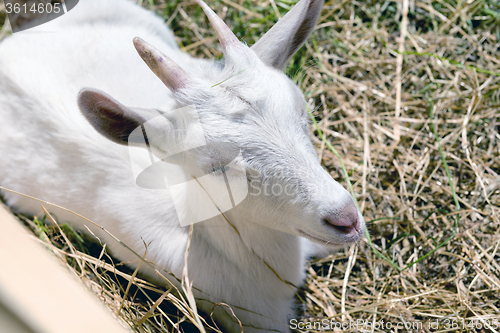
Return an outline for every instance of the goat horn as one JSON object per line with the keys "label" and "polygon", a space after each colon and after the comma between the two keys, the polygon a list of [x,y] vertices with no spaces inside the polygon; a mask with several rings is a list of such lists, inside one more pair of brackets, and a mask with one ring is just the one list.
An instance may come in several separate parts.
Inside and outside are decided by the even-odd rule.
{"label": "goat horn", "polygon": [[135,47],[140,56],[152,71],[170,90],[174,91],[184,87],[189,80],[189,76],[185,70],[184,70],[171,59],[165,55],[160,51],[140,38],[136,36],[133,41]]}
{"label": "goat horn", "polygon": [[212,26],[216,32],[224,53],[227,57],[227,51],[230,46],[237,46],[242,45],[236,36],[231,30],[217,14],[202,0],[195,0],[201,7],[205,13],[209,20]]}

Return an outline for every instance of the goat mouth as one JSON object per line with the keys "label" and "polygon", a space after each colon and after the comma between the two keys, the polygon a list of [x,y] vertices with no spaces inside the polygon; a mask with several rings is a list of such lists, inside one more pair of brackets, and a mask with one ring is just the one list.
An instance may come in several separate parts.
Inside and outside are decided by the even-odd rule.
{"label": "goat mouth", "polygon": [[356,242],[359,237],[358,238],[359,233],[356,233],[356,237],[350,237],[340,242],[332,242],[334,241],[324,239],[317,236],[315,236],[300,229],[297,229],[298,233],[302,236],[323,244],[326,245],[336,246],[340,246]]}
{"label": "goat mouth", "polygon": [[302,236],[316,241],[320,243],[324,243],[326,245],[342,245],[342,244],[331,242],[333,241],[325,240],[325,239],[314,236],[300,229],[297,229],[298,233],[302,235]]}

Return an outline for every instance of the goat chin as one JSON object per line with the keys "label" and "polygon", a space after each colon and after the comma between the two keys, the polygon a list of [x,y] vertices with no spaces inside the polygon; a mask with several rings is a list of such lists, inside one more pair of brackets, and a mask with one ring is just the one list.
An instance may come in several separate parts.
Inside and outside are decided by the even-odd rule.
{"label": "goat chin", "polygon": [[[306,257],[330,253],[322,244],[333,248],[358,242],[364,232],[364,221],[349,193],[320,166],[308,133],[308,114],[303,95],[282,70],[313,29],[322,7],[322,0],[302,0],[251,48],[241,43],[218,16],[198,0],[218,35],[225,58],[220,62],[193,58],[180,50],[171,31],[154,14],[123,0],[81,0],[77,6],[59,18],[31,29],[32,33],[15,33],[0,44],[0,185],[64,207],[80,214],[101,226],[115,237],[69,212],[53,208],[56,218],[85,232],[92,231],[116,258],[135,268],[143,255],[157,266],[141,265],[142,274],[163,284],[159,271],[179,287],[185,263],[184,256],[189,238],[189,225],[194,224],[187,266],[198,308],[210,313],[216,303],[227,303],[242,323],[245,332],[290,332],[289,321],[294,315],[294,287],[303,284]],[[4,191],[2,195],[13,209],[31,215],[43,214],[36,201]],[[217,306],[214,313],[215,320],[229,332],[239,332],[239,324],[227,307]],[[117,242],[115,238],[126,244],[135,254]]]}

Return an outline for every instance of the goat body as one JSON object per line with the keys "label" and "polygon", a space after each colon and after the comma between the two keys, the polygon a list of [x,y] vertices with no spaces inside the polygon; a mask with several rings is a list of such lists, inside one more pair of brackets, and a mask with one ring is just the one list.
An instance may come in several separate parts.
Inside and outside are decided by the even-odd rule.
{"label": "goat body", "polygon": [[[289,331],[288,321],[293,315],[294,287],[302,284],[307,253],[304,237],[315,243],[336,248],[357,241],[363,234],[364,222],[351,197],[319,164],[308,135],[308,118],[303,97],[298,89],[281,71],[312,30],[322,7],[322,0],[302,0],[251,48],[241,44],[219,18],[203,2],[199,1],[219,36],[225,57],[222,63],[195,59],[179,50],[173,35],[155,15],[126,1],[110,0],[82,0],[74,9],[58,19],[7,38],[0,45],[0,185],[68,208],[99,224],[140,255],[176,277],[172,282],[179,286],[189,234],[189,221],[194,222],[188,265],[188,271],[199,307],[209,313],[216,302],[224,302],[231,306],[247,332]],[[105,243],[117,259],[137,267],[137,257],[100,229],[69,213],[55,210],[58,219],[86,232],[86,226]],[[215,202],[223,202],[219,195],[230,178],[232,195],[243,194],[223,214],[214,214],[201,192],[183,187],[175,191],[173,185],[185,184],[200,172],[211,189],[204,188]],[[169,166],[171,173],[186,178],[177,181],[166,175],[168,186],[149,181],[150,186],[138,186],[137,169],[142,170],[153,162]],[[11,207],[26,214],[37,215],[42,213],[38,202],[3,190],[2,194]],[[239,326],[226,309],[218,306],[214,317],[229,332],[239,331]],[[141,271],[152,279],[164,282],[150,265],[143,265]],[[145,131],[156,137],[141,140],[137,135]]]}

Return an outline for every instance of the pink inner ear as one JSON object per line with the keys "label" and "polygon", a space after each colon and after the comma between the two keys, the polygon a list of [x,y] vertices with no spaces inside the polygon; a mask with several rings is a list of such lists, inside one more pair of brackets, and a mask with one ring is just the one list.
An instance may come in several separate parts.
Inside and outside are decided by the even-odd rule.
{"label": "pink inner ear", "polygon": [[78,100],[78,104],[82,113],[93,127],[102,135],[112,141],[120,144],[127,145],[129,140],[129,136],[137,127],[141,126],[144,121],[137,113],[113,99],[111,96],[97,90],[91,89],[84,89],[79,93]]}

